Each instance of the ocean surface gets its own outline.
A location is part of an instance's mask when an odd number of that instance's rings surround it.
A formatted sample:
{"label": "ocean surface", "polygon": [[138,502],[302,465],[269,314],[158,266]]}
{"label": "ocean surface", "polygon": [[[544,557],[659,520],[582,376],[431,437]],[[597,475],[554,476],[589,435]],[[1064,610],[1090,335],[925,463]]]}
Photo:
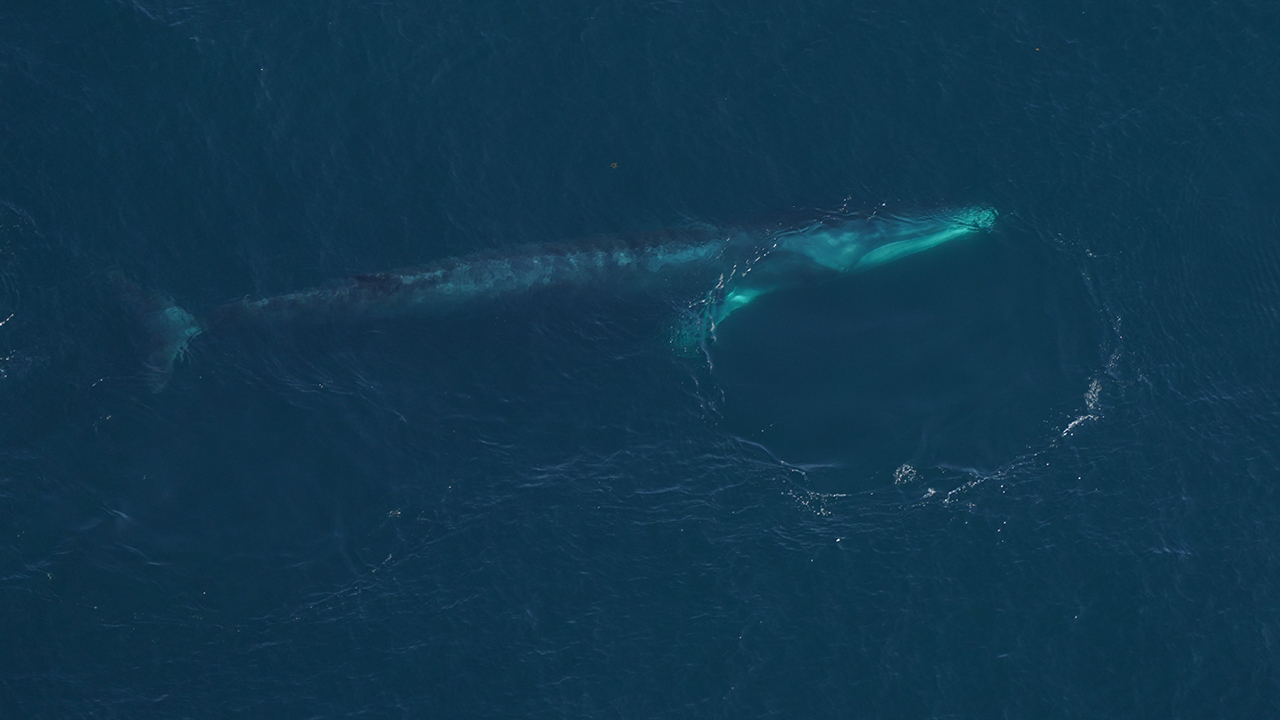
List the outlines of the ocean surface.
{"label": "ocean surface", "polygon": [[[1280,716],[1280,10],[1274,2],[996,2],[356,0],[9,0],[0,4],[0,718],[1264,718]],[[162,392],[151,392],[138,356],[139,331],[109,277],[125,276],[200,317],[225,302],[292,292],[351,276],[530,246],[693,227],[777,227],[830,213],[907,216],[966,205],[997,209],[993,230],[860,274],[764,297],[725,322],[701,353],[676,352],[669,332],[687,305],[607,291],[540,293],[442,315],[197,336]]]}

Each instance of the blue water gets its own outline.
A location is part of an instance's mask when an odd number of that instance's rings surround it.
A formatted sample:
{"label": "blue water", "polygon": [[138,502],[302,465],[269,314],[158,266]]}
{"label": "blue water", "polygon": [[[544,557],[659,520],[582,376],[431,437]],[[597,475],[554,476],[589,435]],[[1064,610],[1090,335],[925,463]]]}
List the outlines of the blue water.
{"label": "blue water", "polygon": [[[279,2],[138,0],[55,3],[8,1],[0,13],[0,718],[379,717],[1270,718],[1280,711],[1280,114],[1280,14],[1273,3],[859,4],[832,2]],[[549,294],[440,317],[199,337],[163,392],[149,392],[110,273],[117,270],[199,314],[231,299],[287,293],[347,276],[538,243],[701,224],[774,225],[827,212],[908,214],[967,204],[1001,211],[993,232],[845,279],[764,298],[726,322],[706,354],[675,353],[666,339],[677,307],[611,295]]]}

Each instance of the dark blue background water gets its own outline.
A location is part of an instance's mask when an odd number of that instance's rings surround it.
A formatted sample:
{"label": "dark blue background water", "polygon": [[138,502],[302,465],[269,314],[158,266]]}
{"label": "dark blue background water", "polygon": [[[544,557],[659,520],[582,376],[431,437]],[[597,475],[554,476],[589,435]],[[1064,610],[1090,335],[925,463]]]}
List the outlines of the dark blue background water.
{"label": "dark blue background water", "polygon": [[[1274,4],[697,2],[9,2],[0,6],[0,708],[2,717],[1208,717],[1270,717],[1280,705],[1280,376],[1280,16]],[[708,358],[681,358],[662,342],[672,307],[551,296],[449,318],[199,340],[165,392],[152,396],[140,381],[126,320],[104,274],[115,267],[198,313],[233,298],[292,291],[338,277],[530,243],[698,223],[767,223],[833,208],[911,212],[970,203],[1001,211],[995,232],[841,282],[768,298],[727,322]]]}

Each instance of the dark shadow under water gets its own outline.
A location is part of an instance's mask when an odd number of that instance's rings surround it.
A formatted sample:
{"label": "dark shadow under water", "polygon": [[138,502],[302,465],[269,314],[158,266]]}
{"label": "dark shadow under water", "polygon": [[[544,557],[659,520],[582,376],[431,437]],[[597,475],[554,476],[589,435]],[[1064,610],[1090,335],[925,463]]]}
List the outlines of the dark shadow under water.
{"label": "dark shadow under water", "polygon": [[832,283],[765,298],[721,326],[713,355],[717,380],[724,393],[723,420],[728,432],[764,446],[785,462],[806,466],[830,466],[839,477],[887,479],[902,463],[991,470],[1042,444],[1081,410],[1090,375],[1101,368],[1102,329],[1079,275],[1059,253],[1031,239],[1002,236],[960,243]]}

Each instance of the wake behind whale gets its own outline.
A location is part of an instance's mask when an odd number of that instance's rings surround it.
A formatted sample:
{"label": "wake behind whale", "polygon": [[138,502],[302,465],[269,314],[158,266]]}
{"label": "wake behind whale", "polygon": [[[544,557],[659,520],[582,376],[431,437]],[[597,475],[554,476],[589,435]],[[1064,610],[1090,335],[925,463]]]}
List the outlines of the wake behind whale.
{"label": "wake behind whale", "polygon": [[971,207],[912,216],[826,216],[800,226],[759,230],[735,228],[693,227],[638,236],[617,236],[576,243],[532,245],[502,253],[477,254],[443,260],[422,267],[353,276],[328,285],[267,298],[235,300],[212,309],[199,320],[166,296],[142,289],[115,272],[113,279],[134,322],[134,341],[151,390],[159,392],[169,380],[176,361],[199,335],[227,333],[249,324],[338,324],[399,317],[438,316],[481,304],[536,294],[557,288],[598,289],[633,295],[675,294],[688,308],[673,337],[677,347],[688,349],[713,339],[716,326],[761,296],[863,271],[993,227],[997,213],[991,208]]}

